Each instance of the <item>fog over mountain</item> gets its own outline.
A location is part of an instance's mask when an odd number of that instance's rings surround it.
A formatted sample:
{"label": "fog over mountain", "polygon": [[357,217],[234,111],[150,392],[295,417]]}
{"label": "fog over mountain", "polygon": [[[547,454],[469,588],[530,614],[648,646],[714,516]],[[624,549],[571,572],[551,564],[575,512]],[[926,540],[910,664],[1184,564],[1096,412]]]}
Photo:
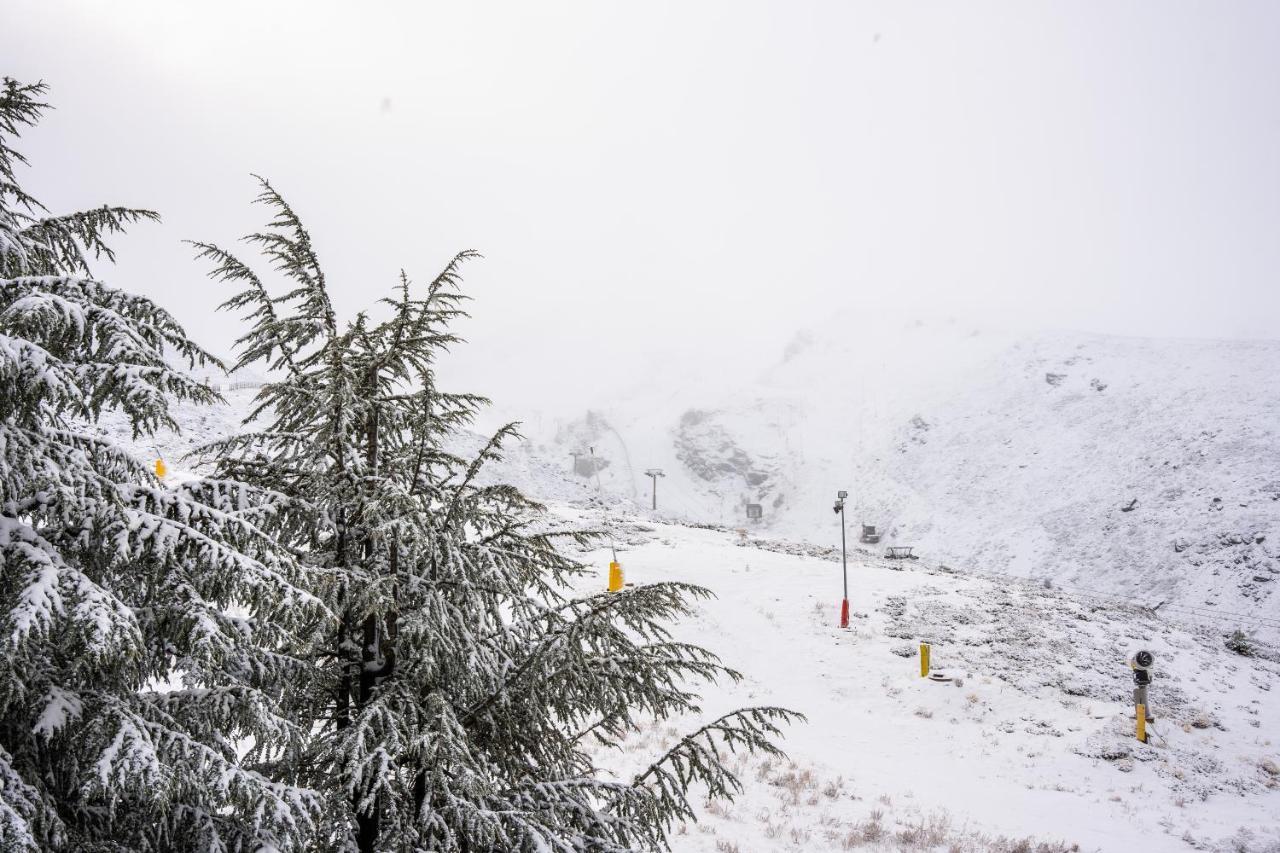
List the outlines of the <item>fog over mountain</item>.
{"label": "fog over mountain", "polygon": [[[237,333],[235,319],[213,310],[228,293],[206,282],[181,239],[228,241],[257,227],[250,172],[269,176],[306,218],[343,308],[355,309],[393,283],[400,268],[424,282],[459,248],[487,254],[466,272],[476,318],[462,329],[473,342],[449,367],[455,386],[490,394],[511,418],[588,405],[676,370],[719,386],[767,367],[796,331],[841,310],[873,329],[886,311],[957,313],[987,325],[1160,337],[1275,339],[1280,261],[1280,95],[1274,46],[1280,36],[1280,8],[1268,3],[1126,5],[819,3],[802,6],[772,2],[648,3],[632,8],[585,2],[467,5],[391,2],[369,8],[334,2],[179,4],[14,1],[0,11],[6,74],[49,82],[57,108],[28,136],[32,189],[55,210],[115,199],[160,210],[165,221],[123,237],[112,278],[162,300],[210,346],[225,351]],[[830,363],[832,386],[849,367]]]}

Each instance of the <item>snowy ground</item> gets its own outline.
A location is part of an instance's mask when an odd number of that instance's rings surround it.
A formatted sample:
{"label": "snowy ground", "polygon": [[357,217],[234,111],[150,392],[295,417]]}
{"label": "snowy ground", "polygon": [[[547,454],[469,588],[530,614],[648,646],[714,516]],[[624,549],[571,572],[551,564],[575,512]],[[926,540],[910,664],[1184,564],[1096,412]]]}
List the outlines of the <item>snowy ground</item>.
{"label": "snowy ground", "polygon": [[[622,526],[628,582],[679,580],[705,584],[719,595],[682,628],[685,637],[715,650],[747,676],[743,683],[709,692],[704,708],[710,716],[739,703],[786,705],[809,716],[787,736],[788,763],[742,761],[745,795],[731,806],[711,808],[676,839],[678,851],[734,851],[883,849],[1168,850],[1211,849],[1280,850],[1280,664],[1228,652],[1215,632],[1078,600],[1030,585],[999,585],[914,563],[905,568],[861,554],[850,565],[854,626],[848,631],[835,627],[841,569],[836,561],[751,547],[732,532],[632,522]],[[1146,747],[1132,737],[1131,676],[1125,656],[1141,646],[1156,652],[1158,675],[1151,691],[1157,737]],[[671,742],[679,729],[663,726],[635,745],[636,754],[613,758],[624,771]],[[961,681],[941,684],[920,678],[916,643],[931,640],[934,666]],[[603,569],[607,551],[585,555]]]}
{"label": "snowy ground", "polygon": [[1155,604],[1194,608],[1229,628],[1251,629],[1280,642],[1280,459],[1274,451],[1280,439],[1280,342],[1159,340],[1062,333],[1005,333],[955,321],[843,315],[795,338],[775,366],[759,375],[700,377],[692,368],[666,376],[646,389],[619,389],[612,400],[584,399],[576,416],[535,437],[546,458],[568,464],[568,452],[591,445],[611,464],[600,474],[606,491],[640,502],[649,496],[648,467],[664,468],[658,503],[668,518],[745,526],[748,502],[762,505],[760,529],[772,535],[831,545],[830,503],[838,489],[849,489],[849,520],[878,525],[888,544],[906,545],[959,569],[1043,578]]}
{"label": "snowy ground", "polygon": [[[787,762],[741,759],[738,764],[745,791],[733,805],[708,804],[699,822],[679,829],[673,844],[682,853],[806,850],[1212,850],[1280,851],[1280,657],[1245,658],[1224,649],[1221,625],[1181,621],[1178,614],[1131,609],[1026,582],[956,573],[928,560],[895,564],[855,547],[850,565],[853,629],[836,628],[840,566],[827,547],[745,538],[734,531],[661,524],[637,507],[642,496],[614,502],[612,521],[630,583],[679,580],[703,584],[719,595],[678,628],[684,637],[716,651],[746,679],[704,691],[708,717],[744,704],[782,704],[809,716],[786,735]],[[603,516],[585,504],[595,492],[590,483],[566,473],[567,465],[527,444],[514,448],[499,474],[552,506],[555,523],[599,528]],[[143,457],[163,455],[178,478],[184,475],[180,456],[192,446],[234,430],[254,391],[230,391],[227,407],[178,407],[184,433],[132,444]],[[1127,655],[1141,646],[1157,653],[1157,679],[1151,690],[1156,736],[1148,747],[1133,740]],[[601,760],[625,775],[674,741],[682,727],[661,725]],[[932,641],[934,665],[960,681],[937,683],[920,679],[916,649],[920,639]],[[591,585],[604,585],[606,550],[579,555],[602,572]],[[122,437],[119,423],[101,427]]]}

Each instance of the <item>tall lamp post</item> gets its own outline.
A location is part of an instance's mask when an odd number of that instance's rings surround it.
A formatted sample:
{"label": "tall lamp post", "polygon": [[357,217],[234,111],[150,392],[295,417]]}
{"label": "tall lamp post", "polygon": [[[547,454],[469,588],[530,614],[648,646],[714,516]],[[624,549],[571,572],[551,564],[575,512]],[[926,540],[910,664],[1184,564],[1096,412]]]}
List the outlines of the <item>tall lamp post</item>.
{"label": "tall lamp post", "polygon": [[847,555],[844,508],[848,492],[840,489],[834,508],[834,512],[839,514],[841,519],[842,564],[843,580],[843,596],[840,620],[840,628],[849,628],[849,611],[847,569]]}

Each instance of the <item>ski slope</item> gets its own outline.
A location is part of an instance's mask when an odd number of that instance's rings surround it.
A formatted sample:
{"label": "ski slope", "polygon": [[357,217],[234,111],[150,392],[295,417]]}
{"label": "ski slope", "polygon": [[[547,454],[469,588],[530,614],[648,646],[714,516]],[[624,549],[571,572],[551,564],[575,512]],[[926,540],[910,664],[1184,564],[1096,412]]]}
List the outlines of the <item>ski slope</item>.
{"label": "ski slope", "polygon": [[[602,511],[594,480],[576,476],[547,447],[528,441],[516,445],[490,477],[507,480],[548,503],[550,524],[610,530],[632,584],[678,580],[706,585],[719,596],[675,628],[680,637],[713,649],[745,678],[704,689],[706,719],[745,704],[780,704],[804,713],[809,720],[787,731],[785,762],[735,758],[744,790],[733,805],[706,804],[698,822],[679,828],[672,844],[679,853],[816,850],[1098,851],[1157,850],[1280,851],[1280,656],[1263,644],[1262,657],[1246,658],[1225,649],[1221,627],[1190,614],[1134,608],[1015,578],[995,580],[949,568],[931,557],[903,564],[879,558],[880,550],[853,546],[850,567],[853,627],[836,628],[841,566],[832,548],[725,529],[702,529],[659,521],[638,501],[615,493],[624,461],[601,472],[609,509]],[[141,457],[166,457],[174,479],[188,476],[180,457],[190,447],[237,429],[255,391],[229,391],[224,407],[177,407],[184,431],[131,445]],[[1157,654],[1156,679],[1151,691],[1157,737],[1146,747],[1132,737],[1131,683],[1125,657],[1142,646]],[[662,724],[633,739],[626,751],[599,756],[620,775],[636,771],[681,736],[681,727]],[[919,678],[919,641],[931,641],[934,667],[960,679],[944,685]],[[609,552],[601,548],[578,554],[602,573],[583,581],[582,592],[602,588]],[[587,438],[605,455],[625,432],[596,423]],[[836,527],[824,497],[822,537],[829,542]],[[479,446],[479,436],[458,436],[460,452]],[[125,440],[125,431],[109,420],[99,427]]]}
{"label": "ski slope", "polygon": [[[678,851],[993,850],[1280,850],[1280,663],[1229,653],[1215,634],[1187,624],[1077,599],[1033,585],[998,584],[917,562],[906,569],[857,551],[850,565],[854,623],[850,630],[835,628],[841,565],[829,558],[768,549],[735,533],[615,519],[628,582],[685,581],[709,586],[718,596],[680,628],[680,638],[706,645],[746,676],[741,683],[707,691],[704,709],[709,718],[740,704],[781,704],[808,715],[786,735],[787,762],[739,761],[745,792],[736,804],[711,808],[676,837]],[[1148,746],[1134,740],[1128,654],[1140,647],[1155,651],[1158,671],[1151,693],[1157,735]],[[678,728],[656,728],[615,761],[621,773],[633,770],[678,736]],[[961,680],[946,684],[919,678],[917,642],[931,639],[933,666]],[[597,515],[563,508],[570,522],[598,523]],[[603,569],[610,557],[603,549],[583,556]]]}
{"label": "ski slope", "polygon": [[[772,535],[822,544],[839,543],[829,508],[837,490],[849,489],[849,521],[872,523],[885,532],[884,545],[905,545],[963,571],[1042,579],[1159,606],[1199,610],[1209,622],[1280,638],[1280,454],[1280,342],[1157,340],[1060,333],[1032,335],[989,330],[952,320],[914,321],[844,315],[795,338],[775,365],[759,375],[709,380],[693,371],[672,374],[646,394],[583,403],[592,416],[566,419],[537,439],[548,458],[568,460],[569,450],[591,443],[611,463],[600,475],[606,492],[633,500],[648,498],[647,467],[666,469],[658,488],[660,512],[669,519],[748,526]],[[763,505],[764,521],[749,525],[744,509],[749,502]]]}

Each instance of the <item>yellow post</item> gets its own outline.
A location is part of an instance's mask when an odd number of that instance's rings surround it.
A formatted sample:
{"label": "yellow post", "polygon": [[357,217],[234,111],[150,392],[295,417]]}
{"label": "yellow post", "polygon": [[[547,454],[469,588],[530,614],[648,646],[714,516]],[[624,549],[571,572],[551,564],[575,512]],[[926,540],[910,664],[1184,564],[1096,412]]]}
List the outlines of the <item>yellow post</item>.
{"label": "yellow post", "polygon": [[1146,706],[1139,703],[1136,707],[1136,737],[1140,742],[1147,743],[1146,724]]}
{"label": "yellow post", "polygon": [[922,642],[920,645],[920,677],[928,677],[930,670],[930,644]]}
{"label": "yellow post", "polygon": [[620,563],[614,561],[609,563],[608,591],[613,592],[622,590],[624,586],[624,574]]}
{"label": "yellow post", "polygon": [[163,459],[157,458],[154,468],[156,476],[160,478],[164,478],[166,474],[166,467]]}

